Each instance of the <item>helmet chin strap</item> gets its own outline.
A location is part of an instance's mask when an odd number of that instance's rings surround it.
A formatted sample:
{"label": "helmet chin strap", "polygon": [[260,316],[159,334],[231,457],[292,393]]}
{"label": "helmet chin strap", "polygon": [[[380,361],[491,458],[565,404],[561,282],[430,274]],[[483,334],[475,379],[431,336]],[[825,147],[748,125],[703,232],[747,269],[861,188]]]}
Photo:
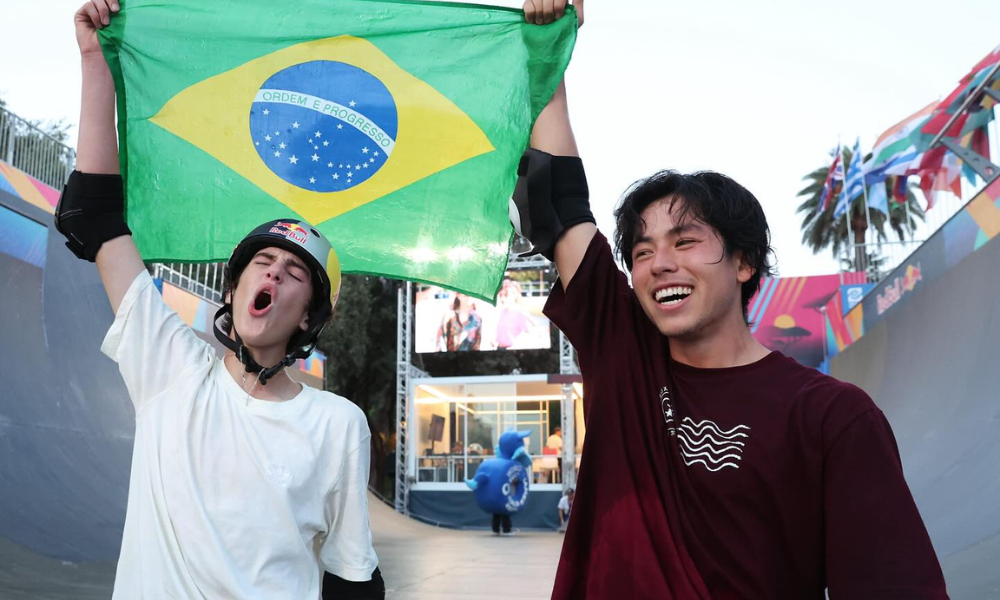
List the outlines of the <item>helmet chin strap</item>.
{"label": "helmet chin strap", "polygon": [[[214,330],[215,335],[219,342],[234,353],[240,362],[244,365],[246,372],[259,373],[258,377],[261,385],[266,385],[268,380],[286,367],[291,366],[296,360],[295,353],[289,353],[277,364],[266,368],[256,362],[236,330],[230,304],[224,304],[215,315]],[[230,329],[233,333],[235,340],[227,334]]]}

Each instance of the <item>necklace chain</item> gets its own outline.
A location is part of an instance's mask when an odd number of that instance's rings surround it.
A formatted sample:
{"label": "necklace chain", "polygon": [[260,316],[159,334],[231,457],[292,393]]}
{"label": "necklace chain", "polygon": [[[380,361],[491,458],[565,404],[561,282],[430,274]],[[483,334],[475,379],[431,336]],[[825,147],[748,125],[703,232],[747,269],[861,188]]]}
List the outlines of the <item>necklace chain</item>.
{"label": "necklace chain", "polygon": [[[246,399],[246,405],[249,405],[249,400],[252,394],[260,383],[263,374],[263,370],[260,371],[257,376],[252,387],[247,391],[246,373],[245,369],[241,376],[241,388],[247,392]],[[281,371],[286,377],[291,378],[288,372],[288,367],[284,367]]]}

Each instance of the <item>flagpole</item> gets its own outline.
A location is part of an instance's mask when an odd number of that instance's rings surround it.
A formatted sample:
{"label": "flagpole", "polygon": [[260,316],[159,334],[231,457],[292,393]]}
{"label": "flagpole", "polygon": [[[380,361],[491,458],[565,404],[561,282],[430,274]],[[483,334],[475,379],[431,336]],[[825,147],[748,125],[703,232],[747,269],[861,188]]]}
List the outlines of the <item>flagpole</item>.
{"label": "flagpole", "polygon": [[[872,229],[872,224],[867,191],[867,184],[864,171],[863,170],[863,162],[862,164],[862,172],[861,176],[864,204],[865,202],[866,221],[867,225],[866,230],[866,236]],[[857,145],[859,151],[861,146]],[[873,240],[874,242],[874,235]]]}
{"label": "flagpole", "polygon": [[[854,246],[854,238],[851,226],[851,203],[849,199],[847,199],[847,209],[845,212],[845,221],[847,228],[847,236],[849,247],[854,251],[853,253],[852,262],[855,263],[855,269],[857,266],[855,259],[856,257],[856,249]],[[846,199],[847,193],[846,187],[847,181],[847,167],[844,163],[843,152],[844,149],[841,145],[840,150],[840,160],[844,170],[844,176],[842,182],[841,194],[843,194]]]}
{"label": "flagpole", "polygon": [[994,139],[993,149],[995,152],[995,156],[991,158],[995,162],[1000,163],[1000,128],[998,128],[997,118],[1000,111],[1000,103],[996,103],[992,108],[994,114],[994,118],[992,124]]}
{"label": "flagpole", "polygon": [[904,232],[909,229],[911,236],[911,242],[915,237],[915,223],[913,229],[910,229],[911,217],[910,208],[908,198],[908,185],[904,181],[903,192],[903,200],[905,209],[906,219],[906,228],[904,228]]}

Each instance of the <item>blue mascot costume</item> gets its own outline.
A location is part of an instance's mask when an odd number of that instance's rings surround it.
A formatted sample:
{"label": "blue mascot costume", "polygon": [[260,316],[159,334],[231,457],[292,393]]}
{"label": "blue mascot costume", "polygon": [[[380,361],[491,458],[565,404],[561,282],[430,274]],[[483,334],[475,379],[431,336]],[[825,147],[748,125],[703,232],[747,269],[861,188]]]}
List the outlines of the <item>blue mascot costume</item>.
{"label": "blue mascot costume", "polygon": [[524,445],[524,439],[530,435],[530,431],[509,431],[502,434],[496,447],[496,458],[485,459],[480,465],[474,477],[465,482],[472,489],[478,506],[483,510],[493,516],[493,531],[498,534],[502,525],[504,535],[511,535],[511,523],[510,516],[522,508],[527,502],[530,481],[532,476],[532,463],[531,458]]}

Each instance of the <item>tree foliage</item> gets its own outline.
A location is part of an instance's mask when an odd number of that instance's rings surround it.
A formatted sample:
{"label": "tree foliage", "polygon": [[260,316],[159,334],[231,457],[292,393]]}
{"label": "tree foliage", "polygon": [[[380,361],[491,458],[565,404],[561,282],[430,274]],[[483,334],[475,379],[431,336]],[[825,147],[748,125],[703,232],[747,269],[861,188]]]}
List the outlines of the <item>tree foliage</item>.
{"label": "tree foliage", "polygon": [[[894,232],[897,239],[902,242],[907,236],[912,237],[919,221],[924,221],[924,212],[914,192],[914,186],[907,186],[906,198],[903,203],[889,202],[889,216],[875,210],[865,211],[865,198],[863,194],[851,199],[849,212],[850,232],[848,228],[848,219],[843,216],[837,219],[833,218],[837,198],[832,199],[826,209],[817,214],[823,187],[836,151],[830,151],[830,162],[803,176],[806,186],[796,195],[803,200],[795,212],[802,215],[802,242],[816,254],[825,249],[830,249],[834,257],[842,257],[849,246],[864,244],[866,231],[869,225],[868,213],[871,217],[871,225],[879,242],[888,241],[888,230]],[[844,164],[849,164],[852,156],[850,149],[845,149],[843,158]]]}

